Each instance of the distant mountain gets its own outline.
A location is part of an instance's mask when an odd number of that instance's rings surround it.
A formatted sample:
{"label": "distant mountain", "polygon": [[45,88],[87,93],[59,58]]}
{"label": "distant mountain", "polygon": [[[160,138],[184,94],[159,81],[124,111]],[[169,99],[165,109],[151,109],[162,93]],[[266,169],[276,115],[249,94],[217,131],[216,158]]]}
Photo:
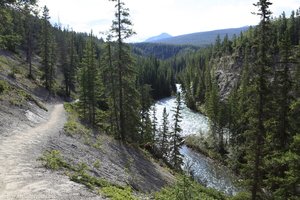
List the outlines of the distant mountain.
{"label": "distant mountain", "polygon": [[224,38],[227,33],[230,39],[234,34],[238,36],[242,32],[244,32],[249,29],[249,26],[244,26],[246,27],[236,28],[224,29],[211,31],[194,33],[183,35],[161,39],[156,38],[158,39],[150,41],[147,42],[154,43],[170,44],[175,45],[187,45],[202,46],[209,45],[215,42],[216,39],[219,34],[222,40]]}
{"label": "distant mountain", "polygon": [[143,42],[152,42],[152,43],[160,40],[167,39],[173,37],[169,34],[167,33],[164,33],[160,34],[160,35],[149,38]]}

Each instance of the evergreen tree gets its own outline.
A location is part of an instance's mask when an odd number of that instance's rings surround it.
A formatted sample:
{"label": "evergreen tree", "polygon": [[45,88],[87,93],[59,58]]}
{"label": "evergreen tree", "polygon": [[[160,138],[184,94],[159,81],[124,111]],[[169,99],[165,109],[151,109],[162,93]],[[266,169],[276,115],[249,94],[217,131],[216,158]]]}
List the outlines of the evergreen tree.
{"label": "evergreen tree", "polygon": [[150,119],[150,114],[149,114],[152,102],[152,99],[150,94],[151,88],[151,86],[149,85],[142,85],[141,87],[140,85],[141,107],[141,112],[140,110],[141,116],[141,128],[140,132],[141,138],[141,143],[152,143],[154,142],[155,134],[152,129],[152,123]]}
{"label": "evergreen tree", "polygon": [[32,58],[35,46],[35,38],[37,35],[36,36],[35,18],[37,17],[33,17],[31,14],[36,11],[33,9],[35,8],[34,5],[30,5],[26,4],[24,8],[25,22],[25,26],[24,24],[25,30],[25,44],[26,56],[26,60],[29,66],[29,70],[28,75],[29,78],[33,78],[32,69]]}
{"label": "evergreen tree", "polygon": [[99,68],[97,62],[95,51],[95,47],[94,38],[91,32],[87,42],[86,47],[84,51],[84,55],[82,60],[80,72],[80,100],[81,106],[83,110],[83,118],[88,120],[88,122],[93,126],[97,125],[96,124],[97,104],[99,101],[102,94],[103,90],[101,82]]}
{"label": "evergreen tree", "polygon": [[133,60],[130,54],[129,46],[123,42],[134,34],[133,30],[131,28],[132,24],[129,18],[129,9],[125,8],[125,4],[120,0],[111,0],[116,3],[116,11],[115,15],[116,19],[113,22],[111,30],[112,37],[117,39],[116,44],[116,66],[117,66],[116,70],[117,78],[116,82],[117,84],[116,88],[118,91],[117,97],[118,101],[118,119],[119,135],[122,140],[128,138],[134,139],[135,135],[137,132],[140,119],[139,118],[139,94],[136,88],[135,84],[136,76],[136,72],[133,65]]}
{"label": "evergreen tree", "polygon": [[157,109],[156,111],[156,107],[154,104],[151,108],[152,116],[152,135],[154,136],[154,140],[157,136],[158,130],[157,112],[156,114]]}
{"label": "evergreen tree", "polygon": [[270,50],[270,18],[271,12],[268,7],[273,4],[267,0],[261,0],[254,5],[258,7],[259,11],[257,14],[261,17],[261,21],[258,28],[259,29],[258,40],[258,56],[256,65],[258,66],[257,73],[257,78],[255,81],[257,93],[257,96],[253,103],[254,118],[250,122],[252,126],[251,129],[252,129],[250,134],[254,136],[252,141],[250,141],[249,150],[249,159],[248,161],[250,165],[254,164],[250,168],[252,172],[251,188],[252,198],[254,200],[262,198],[263,192],[262,194],[264,171],[263,162],[264,156],[264,152],[266,133],[266,122],[268,121],[268,117],[267,113],[268,111],[267,104],[270,94],[268,80],[268,76],[270,68],[269,52]]}
{"label": "evergreen tree", "polygon": [[45,6],[44,5],[42,20],[42,25],[41,42],[42,40],[41,47],[42,61],[44,69],[44,73],[45,85],[48,90],[52,95],[54,93],[53,89],[55,74],[55,66],[56,62],[55,57],[56,59],[55,52],[55,48],[56,48],[54,39],[49,21],[50,17],[49,16],[49,9]]}
{"label": "evergreen tree", "polygon": [[165,106],[163,110],[162,121],[161,127],[160,129],[158,139],[158,144],[160,151],[161,149],[161,154],[164,159],[167,159],[169,150],[169,145],[170,135],[171,133],[169,131],[169,121],[168,119],[169,115],[166,111],[166,110]]}
{"label": "evergreen tree", "polygon": [[116,79],[117,81],[117,73],[115,61],[113,59],[113,53],[114,53],[113,49],[114,47],[112,42],[111,41],[111,36],[109,35],[108,34],[107,41],[104,46],[104,53],[102,57],[103,67],[104,65],[103,73],[104,77],[103,78],[106,92],[105,92],[108,99],[109,113],[110,118],[111,130],[110,130],[114,135],[118,135],[120,133],[119,120],[118,110],[119,110],[118,106],[117,91],[117,86],[115,82]]}
{"label": "evergreen tree", "polygon": [[172,166],[173,166],[175,170],[179,171],[181,170],[181,166],[183,162],[182,156],[180,152],[180,149],[183,144],[183,140],[180,134],[182,130],[180,126],[180,123],[182,120],[181,112],[183,108],[182,107],[181,93],[177,93],[176,100],[176,106],[174,112],[173,118],[174,122],[173,132],[171,133],[170,146],[170,162]]}

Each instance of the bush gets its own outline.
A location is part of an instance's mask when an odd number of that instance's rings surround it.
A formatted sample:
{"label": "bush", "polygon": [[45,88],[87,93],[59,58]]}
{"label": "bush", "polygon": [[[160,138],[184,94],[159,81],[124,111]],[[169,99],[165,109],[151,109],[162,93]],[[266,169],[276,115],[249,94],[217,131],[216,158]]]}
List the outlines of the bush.
{"label": "bush", "polygon": [[131,188],[127,187],[123,188],[119,188],[115,186],[107,186],[109,187],[105,187],[100,190],[100,194],[102,192],[105,196],[113,200],[135,200],[138,198],[136,198],[132,195],[132,191]]}
{"label": "bush", "polygon": [[159,192],[155,194],[155,199],[160,200],[171,200],[175,199],[179,200],[192,199],[196,199],[215,200],[225,200],[226,198],[223,194],[213,189],[206,188],[197,183],[189,178],[190,177],[183,176],[181,177],[180,177],[176,184],[176,185],[164,188]]}
{"label": "bush", "polygon": [[71,180],[75,182],[80,183],[86,186],[91,189],[94,189],[94,187],[107,187],[112,185],[105,180],[100,178],[97,178],[88,174],[87,171],[89,169],[87,165],[83,163],[79,163],[76,169],[72,169],[76,171],[72,176],[71,174]]}
{"label": "bush", "polygon": [[64,128],[64,130],[67,135],[71,136],[76,134],[83,135],[88,135],[92,132],[90,130],[85,127],[81,124],[77,122],[74,120],[69,120],[65,123]]}
{"label": "bush", "polygon": [[61,152],[57,150],[53,150],[50,152],[45,152],[43,156],[39,159],[43,161],[44,161],[44,166],[49,169],[56,170],[58,170],[62,168],[69,168],[69,166],[63,159],[60,153]]}
{"label": "bush", "polygon": [[9,87],[6,81],[2,80],[0,80],[0,94],[1,94],[8,90]]}

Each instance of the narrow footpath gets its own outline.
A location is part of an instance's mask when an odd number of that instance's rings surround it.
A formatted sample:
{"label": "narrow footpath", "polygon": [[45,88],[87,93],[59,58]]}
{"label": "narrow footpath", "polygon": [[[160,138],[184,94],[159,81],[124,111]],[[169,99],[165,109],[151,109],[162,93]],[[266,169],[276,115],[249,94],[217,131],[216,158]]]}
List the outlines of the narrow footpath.
{"label": "narrow footpath", "polygon": [[58,104],[53,107],[51,114],[48,119],[34,127],[27,130],[21,131],[10,136],[3,138],[0,142],[0,199],[5,200],[20,199],[24,200],[45,199],[65,200],[96,199],[101,199],[101,198],[87,189],[82,185],[73,182],[64,174],[57,172],[53,172],[42,167],[41,162],[37,160],[46,149],[48,140],[52,137],[58,136],[66,121],[66,115],[63,104]]}

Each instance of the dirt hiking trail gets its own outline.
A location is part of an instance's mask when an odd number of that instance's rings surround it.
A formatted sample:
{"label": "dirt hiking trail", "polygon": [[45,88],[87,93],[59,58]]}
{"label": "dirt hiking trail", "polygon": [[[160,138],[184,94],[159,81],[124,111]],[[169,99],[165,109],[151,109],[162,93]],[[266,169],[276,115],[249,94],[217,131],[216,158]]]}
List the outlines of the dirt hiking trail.
{"label": "dirt hiking trail", "polygon": [[0,140],[0,199],[5,200],[20,199],[24,200],[43,199],[73,200],[86,199],[100,199],[102,198],[86,189],[84,186],[70,181],[69,178],[60,172],[53,172],[42,167],[41,162],[36,160],[42,155],[46,148],[49,140],[52,137],[58,136],[60,133],[66,120],[66,114],[62,104],[53,105],[52,111],[48,119],[34,127],[23,131],[19,131],[16,133],[4,138]]}

